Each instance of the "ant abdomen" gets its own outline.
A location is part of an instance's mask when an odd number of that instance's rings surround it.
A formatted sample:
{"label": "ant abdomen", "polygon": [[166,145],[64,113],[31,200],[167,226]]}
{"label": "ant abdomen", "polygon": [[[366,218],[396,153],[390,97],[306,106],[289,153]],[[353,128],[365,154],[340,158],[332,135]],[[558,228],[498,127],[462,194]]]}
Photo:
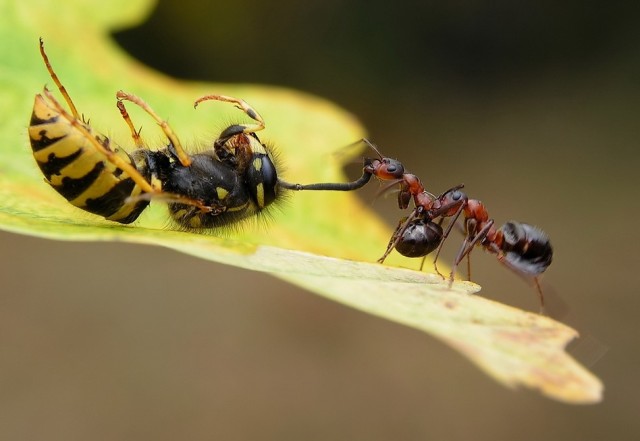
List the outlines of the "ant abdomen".
{"label": "ant abdomen", "polygon": [[425,219],[415,219],[408,224],[403,232],[396,245],[395,248],[401,255],[412,258],[419,257],[424,257],[433,251],[438,248],[443,238],[443,231],[440,225],[429,220]]}
{"label": "ant abdomen", "polygon": [[537,227],[527,224],[514,221],[509,221],[499,229],[503,237],[501,248],[504,253],[504,258],[507,264],[524,273],[532,276],[536,276],[544,272],[552,263],[553,251],[550,241],[546,233]]}

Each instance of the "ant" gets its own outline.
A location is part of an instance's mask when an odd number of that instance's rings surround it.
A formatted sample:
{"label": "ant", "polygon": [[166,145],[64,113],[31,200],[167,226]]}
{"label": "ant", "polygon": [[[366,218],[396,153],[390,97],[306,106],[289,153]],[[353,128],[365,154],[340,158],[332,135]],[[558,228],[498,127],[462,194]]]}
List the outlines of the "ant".
{"label": "ant", "polygon": [[[383,156],[372,142],[366,139],[361,140],[377,153],[378,158],[364,158],[363,175],[355,181],[346,183],[325,183],[305,185],[286,183],[287,188],[294,190],[326,190],[349,191],[361,188],[369,182],[372,176],[389,183],[382,191],[399,184],[398,203],[399,209],[407,209],[413,199],[415,209],[406,217],[401,219],[389,242],[385,252],[378,262],[383,263],[386,258],[394,249],[405,257],[423,257],[421,269],[428,254],[435,251],[434,266],[437,273],[444,278],[437,268],[437,261],[444,242],[460,216],[464,213],[464,228],[465,238],[454,261],[449,277],[449,285],[451,286],[458,266],[466,256],[469,266],[469,255],[476,245],[481,246],[489,252],[496,255],[498,261],[522,277],[533,280],[539,297],[541,307],[544,307],[544,297],[537,277],[548,268],[552,261],[553,252],[548,236],[540,229],[532,225],[515,221],[509,221],[499,228],[494,227],[495,221],[489,218],[488,211],[481,201],[469,198],[462,190],[463,184],[457,185],[437,196],[427,191],[417,176],[407,172],[400,161]],[[445,231],[441,228],[444,218],[452,218]]]}
{"label": "ant", "polygon": [[[477,199],[471,199],[461,190],[465,185],[460,184],[431,199],[427,199],[426,203],[416,206],[410,215],[401,221],[392,236],[385,253],[378,261],[382,263],[394,248],[401,254],[408,257],[423,257],[421,269],[426,255],[435,250],[434,267],[437,273],[443,277],[437,267],[437,261],[444,242],[460,216],[464,213],[464,231],[465,237],[453,263],[448,283],[452,284],[458,266],[466,256],[468,264],[469,255],[476,245],[481,246],[490,253],[495,254],[498,261],[519,275],[533,281],[542,307],[544,307],[544,297],[537,277],[544,272],[552,262],[553,250],[547,234],[536,226],[516,221],[510,221],[496,229],[494,218],[490,219],[485,205]],[[447,228],[443,231],[441,225],[445,218],[452,218]],[[470,265],[468,265],[468,274],[470,279]],[[429,194],[424,190],[419,194]],[[439,218],[439,223],[433,222]]]}

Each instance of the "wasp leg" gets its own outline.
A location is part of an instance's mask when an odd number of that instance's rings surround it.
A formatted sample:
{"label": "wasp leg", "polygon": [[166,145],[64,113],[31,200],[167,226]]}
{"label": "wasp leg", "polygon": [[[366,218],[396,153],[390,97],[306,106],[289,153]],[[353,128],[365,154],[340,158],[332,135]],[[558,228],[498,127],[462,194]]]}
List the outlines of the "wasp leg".
{"label": "wasp leg", "polygon": [[241,99],[223,95],[206,95],[197,99],[194,103],[194,109],[202,102],[212,100],[233,103],[239,109],[256,122],[256,124],[236,124],[231,126],[224,130],[216,142],[216,147],[224,145],[228,140],[234,136],[242,133],[247,134],[262,130],[265,128],[265,122],[259,113],[251,107],[248,103]]}
{"label": "wasp leg", "polygon": [[165,135],[169,140],[181,164],[186,167],[190,166],[192,161],[190,157],[183,148],[176,134],[169,126],[168,122],[159,117],[147,103],[138,96],[124,92],[121,90],[116,93],[117,99],[129,101],[139,106],[153,118],[160,126]]}
{"label": "wasp leg", "polygon": [[140,173],[132,164],[126,161],[112,150],[100,142],[96,138],[78,118],[71,115],[64,109],[49,90],[45,89],[43,93],[49,99],[51,103],[56,109],[75,129],[79,131],[96,150],[104,155],[107,160],[128,174],[135,183],[140,187],[143,192],[154,193],[159,193],[160,191],[152,186]]}
{"label": "wasp leg", "polygon": [[73,127],[79,131],[96,150],[104,155],[107,160],[125,172],[140,188],[143,193],[127,198],[131,203],[140,200],[160,199],[170,202],[183,204],[195,207],[203,212],[218,214],[226,210],[226,207],[210,206],[203,204],[201,201],[184,196],[165,192],[155,187],[145,179],[135,167],[102,143],[92,135],[83,123],[78,119],[69,114],[54,97],[51,92],[45,89],[44,93],[51,103],[56,109]]}
{"label": "wasp leg", "polygon": [[130,196],[126,201],[133,203],[145,200],[147,201],[156,200],[160,200],[167,203],[175,203],[192,206],[198,209],[203,213],[212,213],[216,215],[227,211],[227,207],[222,205],[211,206],[203,204],[201,201],[177,194],[165,192],[157,192],[155,193],[143,193],[136,196]]}
{"label": "wasp leg", "polygon": [[66,89],[59,79],[52,67],[49,60],[44,48],[44,43],[42,38],[40,38],[40,52],[46,67],[52,79],[63,97],[68,105],[71,113],[75,119],[79,119],[79,114],[76,107]]}
{"label": "wasp leg", "polygon": [[212,100],[232,103],[239,109],[256,122],[252,124],[233,124],[224,129],[217,139],[215,140],[213,145],[214,151],[221,162],[228,164],[235,168],[242,168],[247,166],[243,165],[252,158],[254,152],[252,147],[257,147],[257,145],[253,145],[246,135],[251,135],[260,143],[259,139],[254,133],[265,128],[265,122],[258,112],[251,107],[248,103],[241,99],[223,95],[210,94],[200,97],[194,103],[194,109],[202,102]]}
{"label": "wasp leg", "polygon": [[130,117],[127,111],[123,101],[117,99],[117,106],[121,115],[125,121],[130,130],[132,138],[137,148],[143,148],[145,147],[143,143],[140,135],[141,129],[136,130]]}

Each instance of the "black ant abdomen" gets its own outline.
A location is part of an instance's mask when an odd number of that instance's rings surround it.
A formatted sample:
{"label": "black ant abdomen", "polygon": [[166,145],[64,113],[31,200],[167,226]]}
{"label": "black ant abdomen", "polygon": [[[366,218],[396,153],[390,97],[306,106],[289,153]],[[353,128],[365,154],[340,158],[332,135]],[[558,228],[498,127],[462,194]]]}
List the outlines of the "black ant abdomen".
{"label": "black ant abdomen", "polygon": [[[412,258],[419,257],[423,257],[429,254],[438,248],[443,238],[443,230],[440,225],[424,218],[420,218],[410,222],[396,241],[395,248],[401,255]],[[392,240],[396,240],[394,237]]]}

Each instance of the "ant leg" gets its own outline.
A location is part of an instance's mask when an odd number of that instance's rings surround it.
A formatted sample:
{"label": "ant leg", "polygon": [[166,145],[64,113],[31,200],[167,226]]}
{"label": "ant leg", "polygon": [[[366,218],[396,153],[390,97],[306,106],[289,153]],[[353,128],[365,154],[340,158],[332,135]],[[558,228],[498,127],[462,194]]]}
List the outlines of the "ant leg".
{"label": "ant leg", "polygon": [[[452,217],[453,217],[443,234],[443,238],[437,248],[433,263],[436,273],[444,279],[444,275],[438,270],[437,263],[438,259],[444,243],[457,221],[467,204],[467,199],[462,199],[459,201],[455,201],[440,208],[441,209],[434,210],[433,218],[441,216],[447,212],[457,204],[460,204],[456,212]],[[450,191],[454,191],[463,187],[463,184],[452,188],[438,197],[439,200],[441,198]],[[440,225],[444,219],[444,216],[440,221]]]}
{"label": "ant leg", "polygon": [[70,96],[54,71],[51,65],[47,55],[44,48],[44,42],[42,38],[40,38],[40,52],[46,67],[52,79],[69,107],[71,113],[75,119],[80,119],[79,114],[76,107],[73,102]]}
{"label": "ant leg", "polygon": [[117,99],[117,106],[119,110],[121,115],[130,129],[131,135],[137,148],[144,148],[144,145],[142,141],[140,136],[141,128],[138,130],[136,130],[128,113],[125,106],[123,101]]}
{"label": "ant leg", "polygon": [[[443,279],[445,279],[445,277],[439,270],[437,264],[438,259],[443,246],[443,244],[447,237],[451,229],[451,225],[449,225],[446,230],[440,243],[437,248],[433,263],[435,272]],[[422,265],[424,265],[424,262],[426,258],[426,255],[423,259],[423,260],[421,267],[421,271],[422,269]],[[441,224],[443,219],[442,218],[440,223]]]}
{"label": "ant leg", "polygon": [[153,187],[140,173],[133,164],[129,162],[98,140],[78,118],[71,115],[65,110],[55,98],[49,90],[45,89],[43,93],[49,99],[51,103],[60,114],[64,118],[77,130],[82,134],[89,144],[99,152],[104,155],[106,159],[127,174],[140,188],[144,192],[157,194],[161,191]]}
{"label": "ant leg", "polygon": [[473,249],[478,242],[483,240],[494,223],[493,219],[489,220],[485,226],[476,234],[475,231],[475,226],[470,226],[476,224],[475,219],[467,219],[467,235],[454,261],[449,278],[449,285],[452,285],[457,267],[460,263]]}
{"label": "ant leg", "polygon": [[[377,198],[383,195],[387,192],[388,192],[395,186],[402,183],[404,179],[398,178],[400,179],[396,179],[392,180],[385,185],[380,186],[379,190],[376,192],[375,197]],[[405,207],[404,208],[408,208],[408,203]],[[400,209],[403,209],[401,206]],[[411,194],[408,195],[411,196]]]}
{"label": "ant leg", "polygon": [[540,314],[544,315],[545,311],[544,296],[539,282],[538,277],[533,277],[533,279],[539,299],[540,305]]}
{"label": "ant leg", "polygon": [[392,235],[385,252],[382,257],[378,259],[377,263],[383,263],[384,261],[396,246],[400,240],[405,231],[408,227],[410,223],[418,217],[422,211],[420,207],[418,207],[403,221],[401,221]]}
{"label": "ant leg", "polygon": [[[424,267],[424,265],[426,261],[426,256],[423,256],[421,260],[420,267],[419,266],[419,271],[422,272]],[[436,272],[442,277],[443,277],[438,271],[436,267]]]}
{"label": "ant leg", "polygon": [[402,234],[402,230],[406,229],[407,224],[406,219],[404,221],[402,220],[399,222],[391,237],[389,241],[386,249],[382,257],[378,259],[377,263],[383,263],[384,261],[395,247],[397,245],[398,241]]}
{"label": "ant leg", "polygon": [[532,281],[539,299],[540,307],[540,314],[545,314],[545,308],[544,295],[537,276],[532,277],[522,272],[522,270],[514,266],[506,260],[503,252],[495,244],[491,244],[491,248],[490,250],[497,254],[497,260],[525,280]]}
{"label": "ant leg", "polygon": [[123,100],[129,101],[139,106],[153,118],[160,126],[162,130],[169,140],[181,164],[186,167],[190,166],[192,161],[190,157],[183,148],[178,138],[166,121],[160,118],[146,102],[137,96],[120,90],[116,94],[117,99],[122,101]]}

